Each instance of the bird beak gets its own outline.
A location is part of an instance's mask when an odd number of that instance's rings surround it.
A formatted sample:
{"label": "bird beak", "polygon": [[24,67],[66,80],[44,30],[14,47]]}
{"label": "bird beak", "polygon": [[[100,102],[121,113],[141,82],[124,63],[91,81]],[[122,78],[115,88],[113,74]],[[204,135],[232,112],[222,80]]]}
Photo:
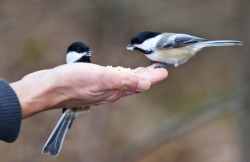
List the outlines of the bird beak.
{"label": "bird beak", "polygon": [[134,46],[130,44],[126,47],[126,49],[131,51],[134,50]]}
{"label": "bird beak", "polygon": [[88,51],[86,55],[84,56],[87,56],[92,57],[93,51]]}

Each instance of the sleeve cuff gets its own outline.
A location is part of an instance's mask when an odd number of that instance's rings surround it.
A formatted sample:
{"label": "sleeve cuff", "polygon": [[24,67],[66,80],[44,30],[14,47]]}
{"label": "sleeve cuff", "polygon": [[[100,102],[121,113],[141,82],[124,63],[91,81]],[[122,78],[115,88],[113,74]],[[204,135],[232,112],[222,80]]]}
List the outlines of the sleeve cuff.
{"label": "sleeve cuff", "polygon": [[2,140],[9,143],[12,142],[13,142],[17,139],[20,129],[22,116],[21,107],[19,101],[15,92],[14,91],[6,81],[0,78],[0,140]]}

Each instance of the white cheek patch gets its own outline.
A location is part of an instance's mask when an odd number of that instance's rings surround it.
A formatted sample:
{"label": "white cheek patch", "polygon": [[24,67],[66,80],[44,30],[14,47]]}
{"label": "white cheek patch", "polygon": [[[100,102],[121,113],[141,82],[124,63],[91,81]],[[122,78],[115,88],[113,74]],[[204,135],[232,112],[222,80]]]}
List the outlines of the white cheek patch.
{"label": "white cheek patch", "polygon": [[154,51],[157,45],[157,44],[161,38],[161,35],[159,35],[157,36],[146,40],[141,44],[136,44],[135,46],[141,49],[148,51]]}
{"label": "white cheek patch", "polygon": [[66,63],[68,64],[69,63],[73,63],[85,55],[87,55],[87,53],[86,52],[80,53],[74,52],[76,51],[72,51],[68,53],[67,52],[66,59]]}

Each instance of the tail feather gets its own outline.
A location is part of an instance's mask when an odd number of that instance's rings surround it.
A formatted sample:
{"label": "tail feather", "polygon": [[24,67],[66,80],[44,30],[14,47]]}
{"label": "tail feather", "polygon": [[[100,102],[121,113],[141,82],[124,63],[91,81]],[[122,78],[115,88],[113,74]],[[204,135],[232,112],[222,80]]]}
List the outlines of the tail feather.
{"label": "tail feather", "polygon": [[84,106],[84,107],[68,108],[63,109],[63,113],[55,127],[48,139],[43,148],[41,153],[45,155],[54,156],[52,157],[58,156],[59,153],[62,147],[63,142],[67,131],[72,125],[79,111],[86,111],[90,109],[90,106]]}
{"label": "tail feather", "polygon": [[63,114],[57,124],[50,136],[46,143],[45,144],[42,150],[42,154],[48,155],[50,156],[54,156],[54,157],[58,155],[61,149],[66,133],[69,127],[69,125],[71,125],[75,118],[74,112],[70,109],[67,109]]}
{"label": "tail feather", "polygon": [[203,41],[196,44],[198,46],[202,48],[205,47],[209,47],[224,46],[242,46],[243,44],[243,42],[242,41],[230,40],[216,40],[214,41]]}

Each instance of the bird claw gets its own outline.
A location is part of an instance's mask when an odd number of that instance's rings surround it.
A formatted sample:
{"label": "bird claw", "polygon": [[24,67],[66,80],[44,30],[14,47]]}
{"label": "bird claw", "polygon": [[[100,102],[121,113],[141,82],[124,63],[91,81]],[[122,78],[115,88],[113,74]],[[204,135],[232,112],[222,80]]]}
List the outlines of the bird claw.
{"label": "bird claw", "polygon": [[154,69],[161,68],[165,68],[166,69],[170,67],[175,67],[175,65],[173,64],[161,64],[163,65],[158,65],[154,67]]}
{"label": "bird claw", "polygon": [[149,60],[148,65],[151,65],[158,62],[155,61],[150,61]]}

